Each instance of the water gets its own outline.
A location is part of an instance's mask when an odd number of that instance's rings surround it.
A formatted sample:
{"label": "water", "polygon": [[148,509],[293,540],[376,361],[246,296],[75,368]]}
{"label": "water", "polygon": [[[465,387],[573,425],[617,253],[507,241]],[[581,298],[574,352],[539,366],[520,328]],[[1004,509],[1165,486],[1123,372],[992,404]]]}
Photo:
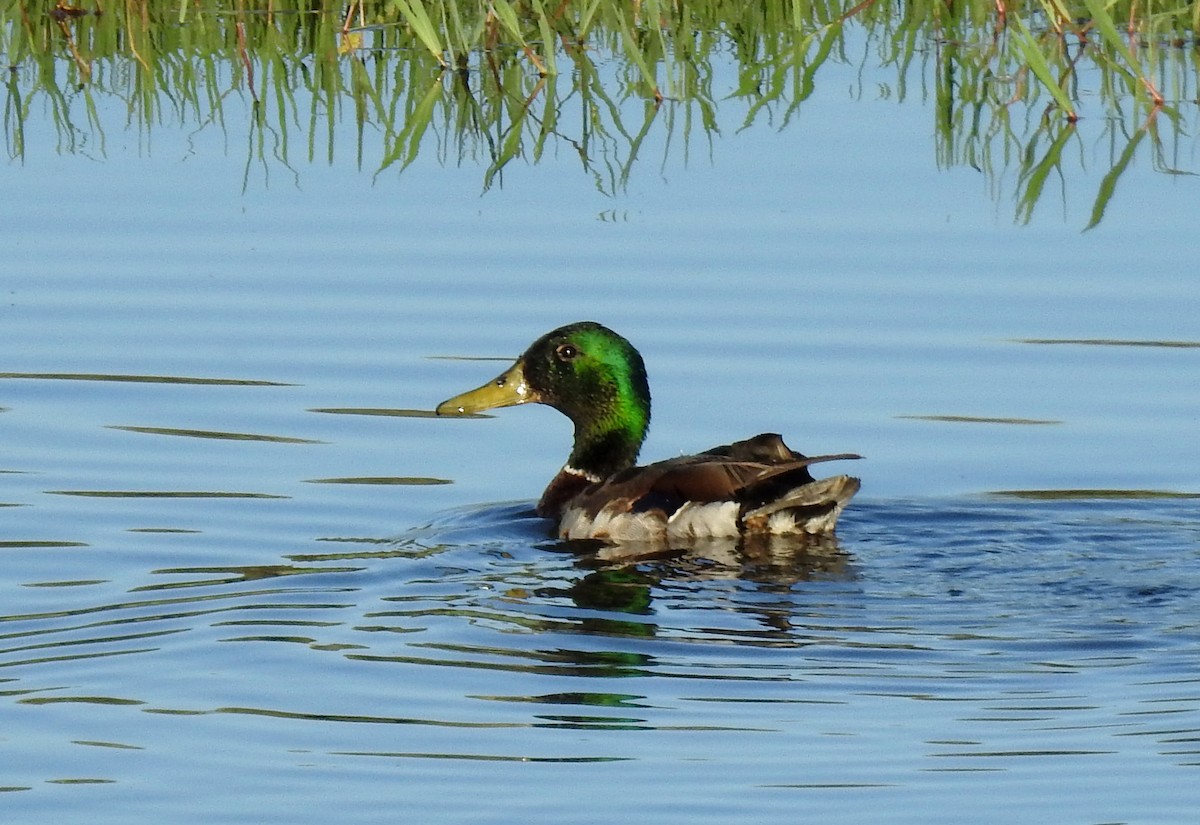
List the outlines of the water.
{"label": "water", "polygon": [[[244,161],[212,133],[155,133],[152,149],[110,133],[105,159],[35,152],[2,170],[8,240],[0,312],[0,559],[0,812],[6,822],[394,821],[399,815],[423,822],[793,821],[1176,823],[1194,818],[1200,747],[1200,546],[1194,377],[1200,348],[1111,344],[1196,340],[1192,179],[1147,174],[1126,178],[1101,227],[1079,234],[1088,198],[1013,227],[972,171],[935,169],[927,139],[930,105],[849,99],[834,72],[789,129],[728,130],[706,158],[641,165],[626,192],[601,194],[567,154],[507,170],[503,185],[480,195],[481,169],[424,156],[402,174],[375,176],[344,160],[244,182]],[[632,339],[648,360],[656,412],[644,457],[665,457],[776,429],[801,451],[861,451],[864,489],[844,517],[837,546],[745,559],[729,548],[609,568],[551,542],[528,508],[568,451],[570,426],[550,409],[501,410],[493,420],[442,420],[413,414],[496,374],[505,358],[554,325],[584,318],[602,320]],[[1025,342],[1097,338],[1108,344]],[[997,491],[1052,491],[1031,499]]]}
{"label": "water", "polygon": [[[65,816],[113,821],[169,813],[188,821],[324,818],[348,809],[361,822],[394,819],[398,808],[428,821],[510,821],[514,815],[597,822],[597,818],[754,816],[781,822],[803,814],[846,823],[886,809],[889,821],[959,821],[964,805],[979,822],[1041,821],[1048,809],[1069,805],[1068,821],[1186,821],[1198,799],[1192,778],[1199,761],[1197,524],[1190,506],[1159,502],[1011,504],[992,499],[864,502],[846,522],[840,548],[744,566],[721,559],[663,561],[629,569],[594,568],[548,545],[522,504],[458,510],[394,542],[370,543],[361,535],[320,536],[283,554],[268,534],[128,533],[107,572],[62,563],[17,591],[5,624],[6,748],[21,751],[5,772],[10,787],[31,789],[4,799],[18,821],[51,805]],[[33,573],[51,549],[9,550],[9,564]]]}

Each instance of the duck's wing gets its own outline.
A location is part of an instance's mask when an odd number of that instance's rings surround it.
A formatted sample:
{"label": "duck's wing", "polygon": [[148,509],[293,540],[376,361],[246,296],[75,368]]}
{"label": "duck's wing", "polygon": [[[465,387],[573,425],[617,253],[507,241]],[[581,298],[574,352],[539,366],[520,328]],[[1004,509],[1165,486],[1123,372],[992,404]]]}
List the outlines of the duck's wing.
{"label": "duck's wing", "polygon": [[[569,495],[542,514],[560,517],[558,532],[563,538],[587,538],[621,542],[671,542],[752,533],[830,535],[843,508],[859,487],[859,480],[843,474],[815,481],[808,468],[818,462],[860,458],[855,453],[806,457],[787,448],[778,435],[766,434],[700,453],[627,469],[603,481],[573,487]],[[546,494],[564,491],[556,478]]]}
{"label": "duck's wing", "polygon": [[596,511],[619,500],[632,512],[660,509],[669,516],[686,503],[734,502],[752,508],[759,508],[794,489],[815,481],[808,468],[813,464],[836,460],[861,458],[855,454],[808,456],[790,450],[778,434],[763,434],[753,438],[714,448],[698,455],[680,457],[629,469],[587,489],[576,498],[573,504]]}
{"label": "duck's wing", "polygon": [[806,458],[805,456],[790,449],[778,433],[762,433],[751,438],[712,448],[699,455],[719,456],[739,460],[760,462],[766,464],[773,464]]}

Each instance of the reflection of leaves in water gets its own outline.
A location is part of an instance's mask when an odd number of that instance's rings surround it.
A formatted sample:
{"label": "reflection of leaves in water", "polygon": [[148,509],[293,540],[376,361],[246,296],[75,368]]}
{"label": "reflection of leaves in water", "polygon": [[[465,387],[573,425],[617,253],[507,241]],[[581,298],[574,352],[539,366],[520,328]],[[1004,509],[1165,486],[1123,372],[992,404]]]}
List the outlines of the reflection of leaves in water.
{"label": "reflection of leaves in water", "polygon": [[1115,191],[1117,182],[1134,157],[1136,149],[1147,133],[1147,129],[1139,129],[1125,146],[1116,162],[1102,180],[1087,228],[1092,229],[1101,222],[1108,204]]}
{"label": "reflection of leaves in water", "polygon": [[323,575],[331,573],[351,573],[358,572],[363,568],[357,567],[305,567],[275,564],[225,567],[187,567],[159,569],[152,572],[158,575],[201,577],[180,581],[139,586],[131,588],[129,592],[153,591],[197,587],[222,586],[230,584],[306,575]]}
{"label": "reflection of leaves in water", "polygon": [[[1006,175],[1015,174],[1016,219],[1029,222],[1053,175],[1061,178],[1074,128],[1055,111],[1083,115],[1087,146],[1108,146],[1107,172],[1093,201],[1090,227],[1101,220],[1121,178],[1150,143],[1157,172],[1186,173],[1166,166],[1157,129],[1165,119],[1177,136],[1193,131],[1157,90],[1153,75],[1169,77],[1171,88],[1191,89],[1196,71],[1185,49],[1166,44],[1193,42],[1194,24],[1188,8],[1111,10],[1098,0],[1076,0],[1045,15],[979,2],[949,16],[936,4],[905,7],[851,0],[838,4],[669,4],[497,2],[476,6],[451,0],[358,3],[355,17],[284,2],[269,14],[232,14],[225,0],[173,12],[120,6],[59,20],[44,16],[10,25],[10,5],[0,11],[8,52],[42,68],[57,60],[63,71],[33,71],[20,61],[9,74],[5,136],[10,157],[26,153],[25,121],[30,112],[49,111],[59,136],[59,152],[105,152],[100,97],[113,95],[139,127],[227,128],[243,119],[230,108],[249,99],[247,176],[257,163],[266,175],[276,163],[297,176],[288,143],[303,145],[310,162],[332,159],[339,118],[354,118],[358,165],[401,172],[423,154],[444,164],[479,165],[486,191],[515,160],[538,162],[556,144],[571,147],[599,190],[612,195],[627,186],[648,136],[657,134],[665,151],[691,156],[689,144],[720,133],[723,116],[747,125],[787,127],[815,89],[822,66],[860,60],[859,71],[894,69],[897,79],[877,84],[903,102],[911,70],[932,61],[939,163],[971,166],[985,173],[996,197]],[[713,91],[714,64],[731,61],[738,77],[731,91]],[[1131,50],[1113,19],[1143,43]],[[377,134],[382,143],[374,154],[364,142]]]}
{"label": "reflection of leaves in water", "polygon": [[74,744],[86,746],[117,749],[118,750],[146,750],[143,746],[122,743],[92,740],[72,740]]}
{"label": "reflection of leaves in water", "polygon": [[565,692],[567,693],[544,694],[528,696],[478,695],[471,697],[493,701],[522,703],[596,707],[637,708],[651,707],[645,701],[645,696],[631,694],[588,692]]}
{"label": "reflection of leaves in water", "polygon": [[0,379],[24,379],[115,382],[120,383],[151,383],[197,385],[281,387],[294,386],[286,383],[263,380],[147,375],[72,373],[28,373],[2,372]]}
{"label": "reflection of leaves in water", "polygon": [[1110,339],[1027,338],[1029,339],[1014,339],[1015,343],[1042,345],[1073,345],[1096,346],[1134,347],[1165,348],[1180,348],[1185,349],[1200,348],[1200,341],[1164,340]]}
{"label": "reflection of leaves in water", "polygon": [[185,535],[198,534],[202,531],[196,529],[168,527],[142,527],[140,528],[128,528],[128,532],[139,533],[168,534],[180,534]]}
{"label": "reflection of leaves in water", "polygon": [[560,764],[585,764],[630,761],[632,757],[587,756],[581,757],[545,757],[529,756],[524,754],[512,755],[466,753],[389,752],[357,751],[331,751],[331,755],[401,759],[408,758],[424,760],[450,760],[494,762],[512,762],[522,764],[537,764],[541,763]]}
{"label": "reflection of leaves in water", "polygon": [[396,539],[363,537],[322,537],[314,540],[321,542],[332,542],[353,545],[364,545],[368,547],[391,545],[392,549],[380,550],[366,549],[335,553],[296,553],[286,556],[289,560],[299,562],[343,561],[361,559],[417,559],[435,556],[444,551],[446,547],[437,545],[428,547],[414,544],[407,544],[396,547]]}
{"label": "reflection of leaves in water", "polygon": [[29,697],[18,700],[21,704],[37,705],[60,704],[90,704],[124,706],[146,704],[140,700],[136,700],[102,696],[50,696],[46,697]]}
{"label": "reflection of leaves in water", "polygon": [[495,416],[481,413],[469,413],[450,415],[440,415],[432,410],[377,408],[310,408],[309,412],[324,414],[397,417],[415,418],[490,418]]}
{"label": "reflection of leaves in water", "polygon": [[972,423],[1018,425],[1054,425],[1063,424],[1060,420],[1011,417],[992,417],[942,414],[923,414],[895,415],[896,419],[952,423]]}
{"label": "reflection of leaves in water", "polygon": [[1200,499],[1200,493],[1160,490],[1130,489],[1031,489],[1029,490],[1009,490],[993,491],[990,495],[1008,498],[1038,500],[1071,500],[1094,499],[1135,500],[1170,499]]}
{"label": "reflection of leaves in water", "polygon": [[[1022,155],[1024,159],[1018,181],[1019,190],[1017,214],[1018,221],[1028,224],[1032,219],[1036,204],[1040,201],[1045,184],[1052,172],[1056,173],[1061,183],[1063,177],[1061,169],[1062,153],[1069,140],[1077,135],[1073,124],[1048,126],[1037,129]],[[1041,156],[1035,159],[1037,142],[1044,129],[1056,132],[1049,146]]]}
{"label": "reflection of leaves in water", "polygon": [[577,605],[601,610],[635,614],[649,614],[651,601],[650,587],[655,583],[654,578],[637,570],[618,569],[598,571],[585,576],[573,585],[568,593]]}
{"label": "reflection of leaves in water", "polygon": [[93,498],[206,499],[247,499],[278,500],[291,498],[285,495],[250,492],[212,491],[143,491],[121,490],[45,490],[45,494]]}
{"label": "reflection of leaves in water", "polygon": [[79,579],[77,580],[51,581],[43,582],[30,582],[22,583],[22,587],[39,588],[89,587],[107,583],[111,580],[105,579]]}
{"label": "reflection of leaves in water", "polygon": [[164,435],[219,440],[254,441],[274,443],[297,444],[321,444],[321,441],[295,437],[203,430],[180,428],[118,425],[107,425],[111,429],[142,434]]}
{"label": "reflection of leaves in water", "polygon": [[412,485],[419,486],[452,484],[452,480],[433,477],[334,477],[330,478],[306,479],[306,483],[329,484],[372,485]]}

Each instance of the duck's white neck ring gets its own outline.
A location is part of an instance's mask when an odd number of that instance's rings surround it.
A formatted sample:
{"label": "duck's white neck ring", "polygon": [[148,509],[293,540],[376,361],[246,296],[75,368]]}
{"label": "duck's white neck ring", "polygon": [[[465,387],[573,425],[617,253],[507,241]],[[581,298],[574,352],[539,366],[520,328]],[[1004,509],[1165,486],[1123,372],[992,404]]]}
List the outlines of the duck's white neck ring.
{"label": "duck's white neck ring", "polygon": [[562,472],[577,477],[584,479],[591,483],[598,483],[603,480],[596,474],[579,469],[568,464],[562,468]]}

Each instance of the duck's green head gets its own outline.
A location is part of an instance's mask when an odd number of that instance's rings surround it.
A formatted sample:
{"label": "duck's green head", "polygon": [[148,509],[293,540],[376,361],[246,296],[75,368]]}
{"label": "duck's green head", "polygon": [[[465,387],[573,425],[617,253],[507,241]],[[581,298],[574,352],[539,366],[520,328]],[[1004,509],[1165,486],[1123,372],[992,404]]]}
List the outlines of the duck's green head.
{"label": "duck's green head", "polygon": [[508,371],[481,387],[445,401],[437,407],[437,414],[462,414],[533,402],[546,404],[566,414],[575,424],[575,445],[567,464],[574,469],[602,478],[634,464],[650,420],[650,396],[645,368],[640,354],[626,339],[596,322],[579,322],[553,330],[536,340]]}

